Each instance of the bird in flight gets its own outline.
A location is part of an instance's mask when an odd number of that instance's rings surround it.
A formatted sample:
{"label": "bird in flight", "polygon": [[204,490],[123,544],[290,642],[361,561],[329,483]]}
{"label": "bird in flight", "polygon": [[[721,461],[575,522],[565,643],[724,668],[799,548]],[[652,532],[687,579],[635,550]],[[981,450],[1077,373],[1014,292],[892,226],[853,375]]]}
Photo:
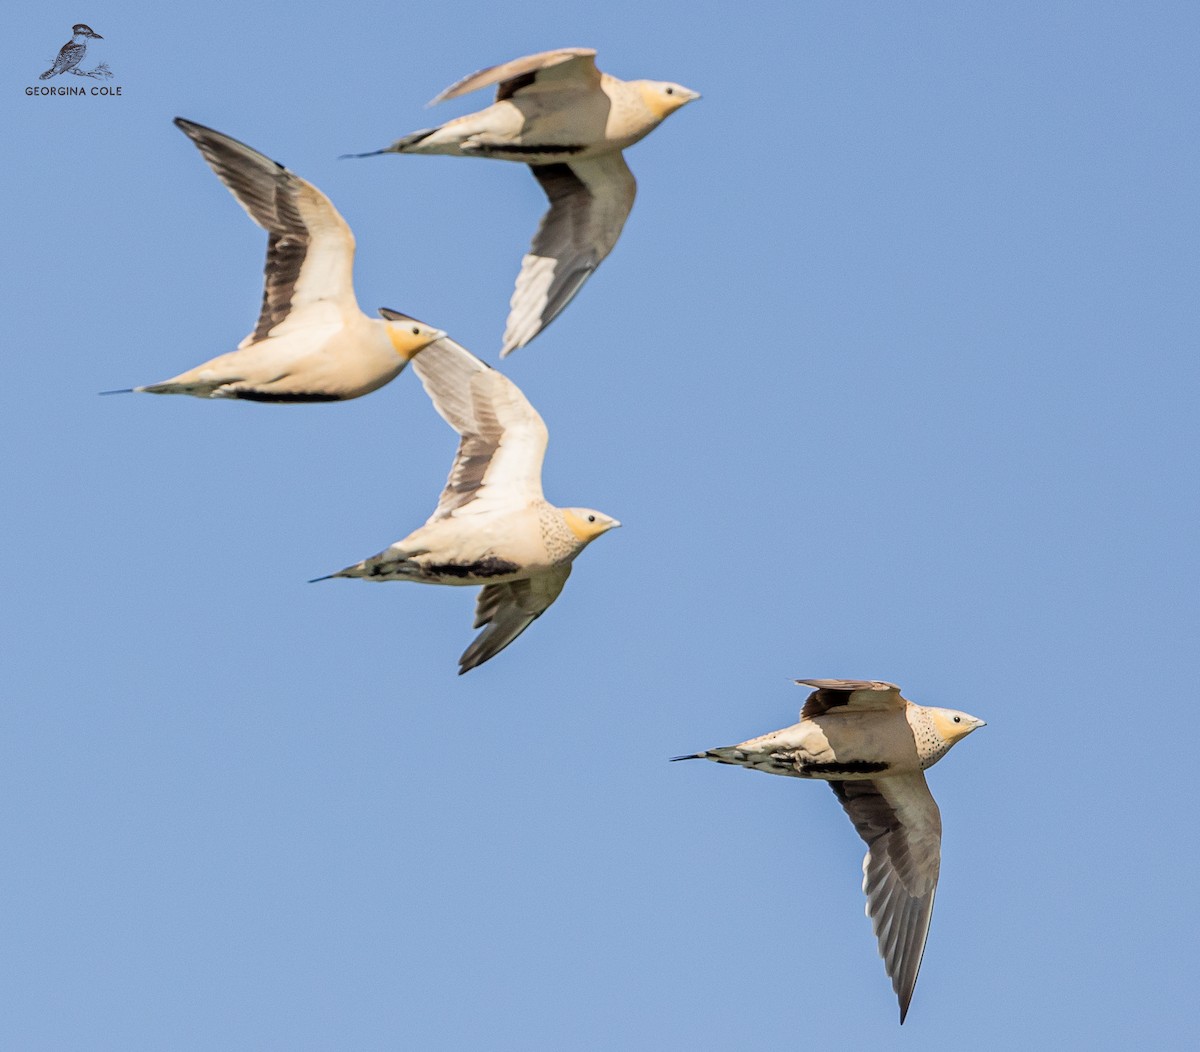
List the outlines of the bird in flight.
{"label": "bird in flight", "polygon": [[738,744],[673,759],[700,758],[786,776],[827,781],[868,848],[863,865],[867,909],[885,966],[899,1000],[901,1025],[907,1015],[928,935],[940,865],[941,818],[923,774],[957,742],[986,723],[958,710],[920,706],[906,700],[893,683],[813,678],[795,682],[816,688],[806,700],[797,724]]}
{"label": "bird in flight", "polygon": [[261,311],[255,329],[231,352],[219,356],[173,378],[126,391],[284,403],[328,402],[352,399],[376,390],[397,376],[415,355],[446,334],[397,311],[380,308],[381,320],[368,317],[359,309],[352,282],[355,239],[349,227],[325,194],[289,170],[234,138],[179,117],[175,124],[195,143],[208,163],[252,219],[269,233]]}
{"label": "bird in flight", "polygon": [[85,57],[88,39],[105,39],[84,23],[74,24],[72,39],[62,46],[51,68],[39,75],[39,79],[45,80],[57,75],[69,72],[76,68]]}
{"label": "bird in flight", "polygon": [[558,508],[544,499],[540,475],[548,437],[546,425],[515,384],[451,340],[443,338],[416,357],[413,367],[437,410],[461,437],[453,466],[434,513],[423,526],[376,555],[319,580],[340,577],[459,586],[480,586],[474,627],[484,629],[460,657],[459,675],[480,665],[508,646],[556,600],[570,575],[573,561],[592,540],[621,524],[594,508]]}
{"label": "bird in flight", "polygon": [[480,111],[407,135],[381,150],[359,156],[393,153],[438,154],[492,158],[527,163],[551,202],[520,268],[503,339],[502,357],[527,344],[561,312],[616,243],[635,199],[636,182],[621,152],[644,137],[672,113],[700,95],[680,84],[646,80],[624,81],[597,70],[594,48],[564,48],[521,58],[471,74],[440,93],[430,105],[497,84],[496,103]]}

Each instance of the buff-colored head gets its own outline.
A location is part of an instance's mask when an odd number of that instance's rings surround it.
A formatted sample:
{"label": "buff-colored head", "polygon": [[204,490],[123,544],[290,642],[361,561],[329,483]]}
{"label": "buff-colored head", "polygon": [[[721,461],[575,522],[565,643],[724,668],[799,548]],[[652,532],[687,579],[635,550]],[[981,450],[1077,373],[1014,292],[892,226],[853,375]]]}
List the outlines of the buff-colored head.
{"label": "buff-colored head", "polygon": [[659,122],[675,111],[690,102],[700,98],[699,93],[675,83],[642,80],[633,82],[637,88],[644,103]]}
{"label": "buff-colored head", "polygon": [[986,725],[985,721],[961,711],[941,708],[926,707],[926,711],[931,718],[938,734],[945,742],[948,748],[975,730]]}
{"label": "buff-colored head", "polygon": [[606,532],[621,525],[619,521],[594,509],[582,508],[562,508],[561,512],[568,527],[581,544],[585,545]]}
{"label": "buff-colored head", "polygon": [[387,334],[395,351],[406,363],[427,346],[446,336],[446,332],[420,322],[404,314],[385,308],[380,308],[379,312],[383,318]]}

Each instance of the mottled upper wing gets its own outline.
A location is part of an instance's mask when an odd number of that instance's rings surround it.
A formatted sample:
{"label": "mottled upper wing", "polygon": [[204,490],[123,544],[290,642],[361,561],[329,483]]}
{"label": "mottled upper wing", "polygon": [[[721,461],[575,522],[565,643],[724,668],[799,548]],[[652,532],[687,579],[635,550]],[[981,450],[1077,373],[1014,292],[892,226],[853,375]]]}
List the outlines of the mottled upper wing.
{"label": "mottled upper wing", "polygon": [[801,711],[801,719],[809,719],[823,714],[833,708],[848,707],[858,711],[874,711],[904,709],[908,702],[900,695],[900,688],[888,682],[827,679],[801,679],[794,682],[817,688],[807,699]]}
{"label": "mottled upper wing", "polygon": [[501,353],[502,357],[528,343],[563,310],[615,244],[634,203],[637,182],[618,150],[595,157],[558,164],[534,165],[530,168],[550,200],[550,210],[543,216],[528,253],[524,256],[513,294]]}
{"label": "mottled upper wing", "polygon": [[428,105],[432,105],[463,95],[492,84],[498,84],[497,101],[507,98],[518,92],[533,88],[568,86],[599,89],[601,75],[594,62],[595,50],[586,48],[563,48],[536,54],[474,72],[458,81],[436,96]]}
{"label": "mottled upper wing", "polygon": [[76,44],[72,41],[68,41],[60,50],[52,67],[47,73],[42,74],[40,79],[46,79],[50,76],[67,72],[75,68],[82,60],[86,52],[86,44]]}
{"label": "mottled upper wing", "polygon": [[460,658],[460,675],[493,657],[512,642],[551,605],[561,592],[571,571],[569,563],[527,579],[506,583],[488,585],[482,588],[477,601],[474,628],[485,628]]}
{"label": "mottled upper wing", "polygon": [[175,124],[191,138],[215,172],[254,221],[269,232],[262,306],[255,330],[242,341],[242,346],[261,340],[301,310],[326,301],[341,311],[358,309],[351,282],[355,244],[351,230],[327,197],[305,180],[234,138],[178,117]]}
{"label": "mottled upper wing", "polygon": [[913,996],[930,924],[940,865],[941,815],[921,773],[870,780],[835,781],[830,784],[868,848],[863,865],[867,909],[885,966],[899,1000],[902,1024]]}
{"label": "mottled upper wing", "polygon": [[488,511],[508,507],[522,507],[542,498],[541,469],[548,438],[545,424],[516,385],[453,341],[443,337],[414,357],[412,365],[439,413],[462,437],[452,468],[431,522],[472,504],[472,510]]}

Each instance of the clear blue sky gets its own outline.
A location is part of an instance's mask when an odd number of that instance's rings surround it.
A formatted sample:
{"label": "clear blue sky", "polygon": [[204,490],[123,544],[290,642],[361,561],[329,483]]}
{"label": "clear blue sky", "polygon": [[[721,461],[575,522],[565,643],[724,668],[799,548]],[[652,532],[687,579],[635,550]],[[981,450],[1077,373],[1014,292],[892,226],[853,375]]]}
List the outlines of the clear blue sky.
{"label": "clear blue sky", "polygon": [[[1197,627],[1198,7],[1189,3],[572,3],[66,3],[10,9],[4,47],[3,265],[5,702],[0,709],[0,1046],[11,1049],[703,1049],[735,1044],[940,1050],[1185,1048],[1198,1040],[1195,796]],[[494,364],[514,275],[544,202],[521,166],[446,158],[335,159],[485,103],[480,95],[427,112],[422,103],[462,74],[521,54],[587,44],[614,75],[677,80],[705,94],[627,155],[641,190],[621,243],[561,319],[503,366],[548,420],[547,496],[608,511],[626,524],[588,549],[558,604],[506,653],[461,679],[454,662],[472,636],[470,591],[306,580],[380,550],[430,514],[456,444],[412,375],[345,406],[280,407],[95,393],[163,378],[234,346],[257,317],[264,240],[170,120],[180,114],[243,139],[322,187],[357,231],[359,300],[431,321]],[[859,840],[826,787],[667,758],[790,724],[804,698],[795,676],[887,678],[917,701],[966,709],[990,722],[929,773],[945,824],[942,878],[925,964],[904,1030],[862,907]],[[25,97],[80,18],[99,31],[122,98],[52,100]]]}

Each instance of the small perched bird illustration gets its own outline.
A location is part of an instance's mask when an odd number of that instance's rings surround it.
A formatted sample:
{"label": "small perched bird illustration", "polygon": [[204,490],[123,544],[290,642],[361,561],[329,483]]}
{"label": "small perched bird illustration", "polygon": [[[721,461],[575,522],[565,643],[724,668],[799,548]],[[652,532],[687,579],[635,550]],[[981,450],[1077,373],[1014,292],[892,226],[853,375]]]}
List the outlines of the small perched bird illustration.
{"label": "small perched bird illustration", "polygon": [[563,310],[614,246],[635,200],[636,182],[621,152],[647,135],[671,113],[699,97],[698,93],[675,83],[642,80],[626,82],[597,70],[594,49],[566,48],[536,54],[476,72],[443,91],[431,104],[458,97],[488,85],[498,84],[496,102],[488,108],[406,136],[382,150],[360,156],[388,153],[437,154],[504,159],[528,164],[550,201],[518,276],[503,341],[502,357],[528,343]]}
{"label": "small perched bird illustration", "polygon": [[868,847],[863,866],[867,909],[887,971],[899,1000],[901,1025],[911,1002],[930,924],[940,864],[941,817],[922,772],[943,757],[955,743],[985,724],[983,720],[956,710],[919,706],[903,698],[898,687],[890,683],[829,679],[796,680],[815,689],[806,701],[797,724],[739,744],[673,759],[701,758],[781,775],[827,781]]}
{"label": "small perched bird illustration", "polygon": [[269,234],[261,312],[256,327],[234,350],[166,381],[129,389],[140,392],[285,403],[325,402],[352,399],[376,390],[397,376],[416,354],[446,334],[396,311],[381,309],[382,320],[370,318],[359,309],[351,281],[355,243],[351,230],[326,196],[299,176],[233,138],[178,117],[174,123],[187,134],[251,218]]}
{"label": "small perched bird illustration", "polygon": [[546,425],[515,384],[451,340],[442,339],[423,352],[413,365],[437,411],[462,436],[451,472],[433,515],[423,526],[380,553],[328,577],[352,577],[375,581],[402,580],[453,586],[481,586],[473,628],[484,628],[459,659],[459,675],[501,652],[555,601],[565,585],[575,558],[593,540],[621,523],[592,508],[557,508],[542,497],[541,470],[548,437]]}
{"label": "small perched bird illustration", "polygon": [[95,32],[87,25],[80,23],[72,27],[73,38],[62,46],[51,68],[40,75],[39,79],[44,80],[57,75],[69,72],[77,67],[86,55],[88,39],[104,39],[101,35]]}

